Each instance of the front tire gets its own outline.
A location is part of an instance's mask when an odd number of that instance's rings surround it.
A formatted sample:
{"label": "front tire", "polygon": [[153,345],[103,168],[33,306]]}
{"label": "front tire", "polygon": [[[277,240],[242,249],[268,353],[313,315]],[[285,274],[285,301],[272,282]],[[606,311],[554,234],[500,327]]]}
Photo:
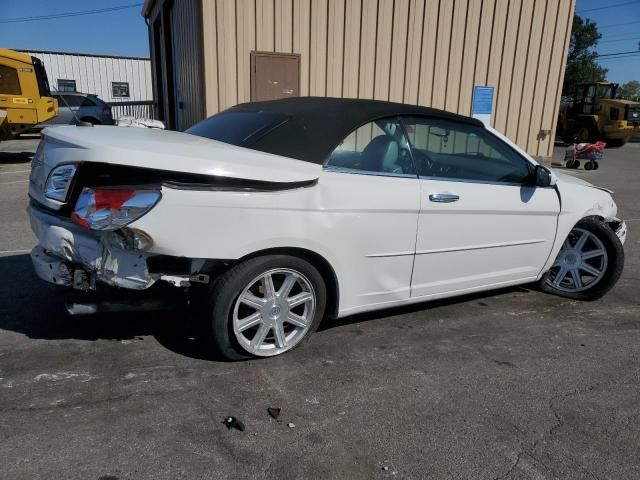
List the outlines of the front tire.
{"label": "front tire", "polygon": [[284,255],[271,255],[249,259],[235,266],[219,277],[212,286],[208,311],[209,341],[225,359],[234,360],[280,355],[302,344],[317,328],[324,314],[326,302],[326,287],[322,277],[315,267],[303,259]]}
{"label": "front tire", "polygon": [[624,264],[624,251],[621,243],[613,231],[603,222],[594,218],[584,218],[570,232],[550,270],[543,276],[540,282],[540,287],[543,291],[572,299],[583,300],[595,300],[600,298],[610,290],[618,280],[622,272]]}

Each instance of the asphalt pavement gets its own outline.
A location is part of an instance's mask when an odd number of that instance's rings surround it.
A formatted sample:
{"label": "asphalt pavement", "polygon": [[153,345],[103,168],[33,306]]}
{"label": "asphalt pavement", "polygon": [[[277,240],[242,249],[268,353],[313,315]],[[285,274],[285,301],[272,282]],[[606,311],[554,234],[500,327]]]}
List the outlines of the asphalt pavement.
{"label": "asphalt pavement", "polygon": [[[571,301],[525,288],[516,288],[352,317],[326,324],[301,349],[273,359],[232,363],[216,360],[198,345],[188,313],[70,317],[64,310],[60,290],[36,279],[27,252],[36,244],[25,213],[29,158],[35,150],[37,138],[0,143],[0,456],[0,478],[13,479],[273,479],[410,479],[629,479],[640,476],[640,143],[606,151],[600,170],[570,172],[595,184],[611,188],[629,227],[625,270],[617,286],[602,300],[591,303]],[[229,430],[221,423],[230,414],[244,422],[245,431]],[[277,420],[268,415],[268,407],[282,408]]]}

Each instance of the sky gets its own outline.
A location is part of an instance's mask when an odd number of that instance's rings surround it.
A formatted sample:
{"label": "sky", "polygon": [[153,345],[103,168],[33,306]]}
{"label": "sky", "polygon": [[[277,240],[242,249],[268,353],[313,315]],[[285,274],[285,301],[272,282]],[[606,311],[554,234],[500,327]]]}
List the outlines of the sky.
{"label": "sky", "polygon": [[[0,47],[19,49],[46,50],[149,57],[148,30],[141,13],[143,0],[55,0],[0,0]],[[13,23],[5,23],[10,19],[119,7],[128,5],[136,5],[135,7],[96,14],[44,20]]]}
{"label": "sky", "polygon": [[[141,15],[141,6],[90,15],[14,23],[5,23],[9,19],[65,13],[141,4],[144,0],[103,0],[97,1],[73,0],[0,0],[0,47],[40,50],[53,50],[116,55],[149,56],[147,27]],[[630,51],[638,51],[640,39],[640,0],[577,0],[576,13],[597,22],[603,36],[596,50],[601,54]],[[600,59],[601,65],[609,69],[608,80],[621,83],[631,80],[640,80],[640,56],[623,58],[605,57]]]}
{"label": "sky", "polygon": [[[600,55],[619,52],[639,51],[640,33],[640,0],[577,0],[576,13],[582,17],[595,21],[602,36],[596,49]],[[640,80],[640,54],[626,58],[606,57],[599,58],[599,64],[608,69],[607,80],[621,84],[631,80]]]}

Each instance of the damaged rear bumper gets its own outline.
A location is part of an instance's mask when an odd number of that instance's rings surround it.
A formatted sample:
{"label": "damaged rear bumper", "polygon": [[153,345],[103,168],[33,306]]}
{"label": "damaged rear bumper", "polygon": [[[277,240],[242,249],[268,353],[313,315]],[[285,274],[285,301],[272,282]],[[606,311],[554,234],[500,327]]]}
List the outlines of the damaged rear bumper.
{"label": "damaged rear bumper", "polygon": [[147,264],[148,253],[127,249],[125,239],[120,232],[91,232],[68,220],[31,206],[27,210],[30,217],[32,229],[40,243],[30,252],[36,274],[42,279],[53,284],[68,286],[83,290],[87,290],[93,287],[97,280],[113,286],[137,290],[148,289],[161,276],[150,273]]}

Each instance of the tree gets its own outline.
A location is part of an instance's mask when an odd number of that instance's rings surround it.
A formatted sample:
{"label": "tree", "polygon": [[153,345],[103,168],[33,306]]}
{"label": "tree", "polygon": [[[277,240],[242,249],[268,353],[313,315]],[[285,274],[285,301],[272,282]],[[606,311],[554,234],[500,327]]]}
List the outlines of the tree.
{"label": "tree", "polygon": [[575,14],[572,29],[569,47],[563,87],[563,93],[568,93],[571,87],[579,83],[604,81],[608,70],[600,66],[597,62],[597,53],[593,49],[597,44],[602,35],[598,31],[596,23],[588,19],[584,19]]}
{"label": "tree", "polygon": [[622,98],[633,100],[637,100],[640,96],[640,81],[633,80],[623,84],[618,90],[618,96]]}

